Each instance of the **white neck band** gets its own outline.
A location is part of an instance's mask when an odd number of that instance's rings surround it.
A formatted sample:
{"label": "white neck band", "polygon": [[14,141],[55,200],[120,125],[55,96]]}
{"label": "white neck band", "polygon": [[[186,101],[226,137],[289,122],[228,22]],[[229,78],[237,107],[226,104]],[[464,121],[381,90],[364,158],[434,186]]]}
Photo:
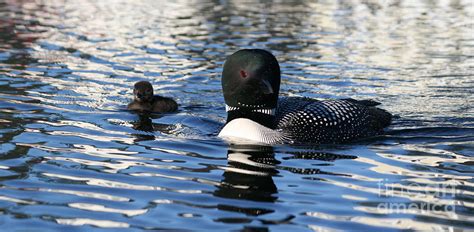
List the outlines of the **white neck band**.
{"label": "white neck band", "polygon": [[[275,108],[271,109],[260,109],[256,108],[258,109],[251,109],[252,112],[256,112],[265,114],[275,116],[276,112],[276,110]],[[226,111],[226,112],[238,110],[242,109],[239,107],[228,106],[227,104],[225,105]]]}

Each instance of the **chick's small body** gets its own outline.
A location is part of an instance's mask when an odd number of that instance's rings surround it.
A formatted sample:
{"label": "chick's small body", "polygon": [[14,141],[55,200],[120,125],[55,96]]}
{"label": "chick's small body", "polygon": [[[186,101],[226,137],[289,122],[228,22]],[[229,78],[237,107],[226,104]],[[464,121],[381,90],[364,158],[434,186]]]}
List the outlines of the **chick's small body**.
{"label": "chick's small body", "polygon": [[128,110],[141,111],[151,112],[158,113],[162,113],[175,112],[178,108],[178,104],[171,98],[159,96],[153,94],[153,88],[150,82],[146,81],[140,81],[135,84],[133,94],[134,92],[134,100],[128,104]]}

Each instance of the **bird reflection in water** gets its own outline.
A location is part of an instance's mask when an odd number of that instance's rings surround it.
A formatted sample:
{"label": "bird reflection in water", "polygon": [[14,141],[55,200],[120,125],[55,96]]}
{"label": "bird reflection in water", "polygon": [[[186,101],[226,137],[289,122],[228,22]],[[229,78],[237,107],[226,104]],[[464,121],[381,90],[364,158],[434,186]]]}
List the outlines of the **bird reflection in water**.
{"label": "bird reflection in water", "polygon": [[[218,185],[214,195],[219,197],[233,199],[245,200],[266,203],[272,203],[278,201],[278,189],[272,177],[279,175],[279,171],[288,171],[300,175],[313,175],[317,174],[332,175],[344,175],[346,174],[322,171],[315,168],[307,168],[289,167],[282,165],[282,161],[276,160],[275,155],[274,148],[270,146],[246,145],[231,145],[228,151],[228,163],[225,169],[220,185]],[[353,159],[358,158],[355,156],[334,154],[322,152],[306,151],[300,151],[298,152],[285,152],[292,156],[282,158],[284,160],[293,159],[316,160],[331,162],[340,159]],[[257,216],[272,213],[276,211],[268,207],[243,207],[235,205],[227,205],[221,204],[217,207],[222,210],[242,213],[249,216]],[[294,216],[290,215],[282,220],[270,221],[261,219],[257,219],[265,224],[275,224],[288,223]],[[248,221],[248,218],[224,218],[219,219],[219,221],[226,222],[235,222],[241,220]],[[255,204],[261,206],[263,204]]]}
{"label": "bird reflection in water", "polygon": [[[153,132],[158,131],[162,133],[168,134],[172,133],[170,132],[175,129],[175,126],[168,124],[153,123],[152,119],[157,119],[163,116],[160,115],[147,113],[143,112],[144,113],[139,113],[137,114],[138,118],[138,120],[131,122],[132,126],[132,128],[138,131],[147,132]],[[135,133],[137,134],[132,134],[136,137],[136,141],[154,140],[156,136],[152,133],[145,133],[147,134],[139,133]]]}
{"label": "bird reflection in water", "polygon": [[228,164],[223,175],[223,179],[219,188],[214,195],[227,198],[242,199],[265,202],[273,202],[278,198],[273,194],[277,193],[277,188],[273,181],[272,177],[278,173],[276,167],[281,161],[276,160],[272,147],[264,146],[259,146],[241,145],[239,146],[232,146],[228,152]]}

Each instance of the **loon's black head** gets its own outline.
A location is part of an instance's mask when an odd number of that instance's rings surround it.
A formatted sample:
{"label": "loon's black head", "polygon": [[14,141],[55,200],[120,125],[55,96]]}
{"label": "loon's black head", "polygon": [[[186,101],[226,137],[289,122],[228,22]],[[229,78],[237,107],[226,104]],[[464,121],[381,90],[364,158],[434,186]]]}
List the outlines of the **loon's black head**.
{"label": "loon's black head", "polygon": [[260,49],[244,49],[236,52],[228,57],[224,65],[222,76],[222,86],[226,105],[230,108],[265,109],[274,109],[277,105],[280,83],[280,68],[277,60],[270,52]]}
{"label": "loon's black head", "polygon": [[152,101],[153,97],[154,94],[152,85],[150,82],[146,81],[138,81],[134,86],[134,91],[133,89],[134,97],[135,101],[140,102],[147,102]]}

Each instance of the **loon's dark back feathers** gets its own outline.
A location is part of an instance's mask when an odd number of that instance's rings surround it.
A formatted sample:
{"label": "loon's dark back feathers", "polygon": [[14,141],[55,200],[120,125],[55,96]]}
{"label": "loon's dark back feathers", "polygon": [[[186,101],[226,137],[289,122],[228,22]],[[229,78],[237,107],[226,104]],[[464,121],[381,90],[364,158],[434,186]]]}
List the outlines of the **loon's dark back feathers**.
{"label": "loon's dark back feathers", "polygon": [[355,140],[360,138],[378,135],[382,133],[384,128],[390,124],[391,120],[391,114],[381,109],[374,107],[377,102],[373,101],[359,101],[352,99],[330,100],[319,100],[307,98],[296,97],[280,98],[277,109],[276,116],[277,129],[281,130],[294,141],[298,143],[309,143],[328,144],[345,142]]}
{"label": "loon's dark back feathers", "polygon": [[368,106],[376,106],[382,104],[373,100],[356,100],[351,98],[347,98],[345,99],[341,99],[347,101],[361,105]]}

